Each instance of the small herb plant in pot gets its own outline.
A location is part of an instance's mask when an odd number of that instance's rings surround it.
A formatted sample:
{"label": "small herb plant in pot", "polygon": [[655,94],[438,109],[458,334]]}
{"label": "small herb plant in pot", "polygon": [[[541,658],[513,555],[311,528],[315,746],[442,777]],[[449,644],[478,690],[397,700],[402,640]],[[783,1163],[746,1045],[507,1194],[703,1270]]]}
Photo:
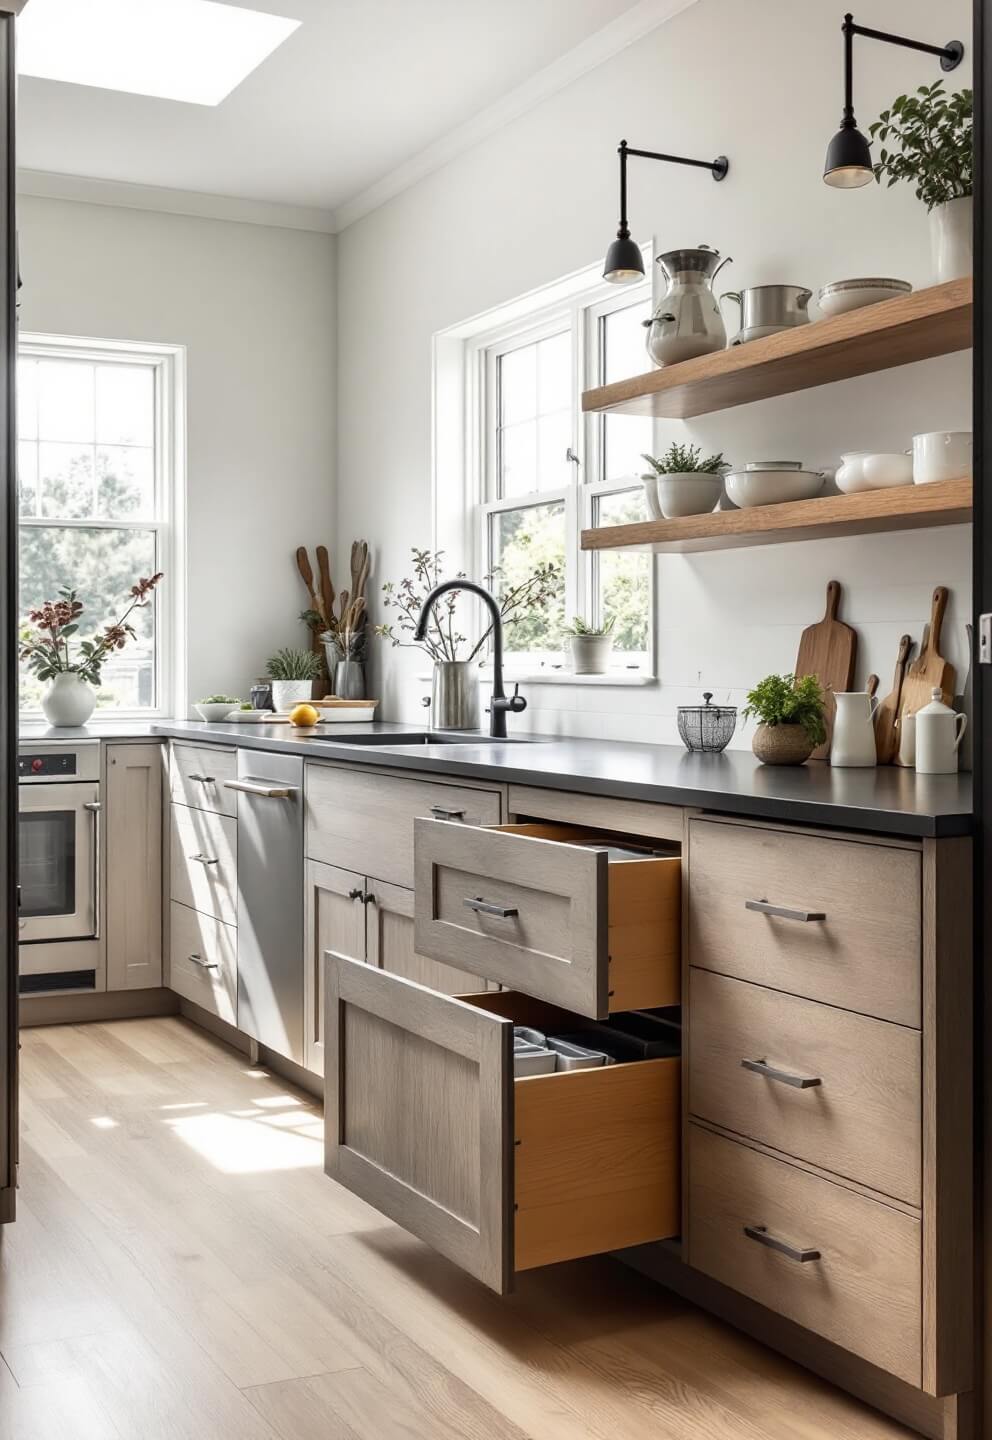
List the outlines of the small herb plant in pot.
{"label": "small herb plant in pot", "polygon": [[321,660],[313,651],[289,647],[285,647],[276,652],[267,662],[266,671],[272,682],[272,702],[277,712],[289,711],[296,705],[312,698],[313,682],[320,677],[321,669]]}
{"label": "small herb plant in pot", "polygon": [[914,185],[917,198],[925,204],[930,218],[931,249],[936,282],[941,283],[972,274],[973,118],[973,91],[967,88],[949,95],[940,80],[929,86],[922,86],[912,95],[899,95],[869,128],[873,139],[882,143],[873,169],[877,180],[890,186],[904,181]]}
{"label": "small herb plant in pot", "polygon": [[571,656],[573,672],[577,674],[605,674],[608,670],[613,647],[615,617],[611,617],[606,623],[599,627],[590,625],[578,616],[574,616],[571,623],[562,628]]}
{"label": "small herb plant in pot", "polygon": [[699,446],[673,444],[660,458],[646,454],[642,456],[651,466],[655,474],[642,476],[650,511],[652,488],[656,489],[657,501],[663,516],[669,519],[711,512],[719,502],[723,489],[723,476],[730,467],[724,462],[722,452],[702,459]]}
{"label": "small herb plant in pot", "polygon": [[754,718],[759,722],[751,744],[754,754],[762,763],[770,765],[801,765],[808,760],[814,749],[826,739],[825,706],[823,694],[816,676],[798,678],[791,674],[781,675],[772,674],[766,677],[748,692],[744,719]]}

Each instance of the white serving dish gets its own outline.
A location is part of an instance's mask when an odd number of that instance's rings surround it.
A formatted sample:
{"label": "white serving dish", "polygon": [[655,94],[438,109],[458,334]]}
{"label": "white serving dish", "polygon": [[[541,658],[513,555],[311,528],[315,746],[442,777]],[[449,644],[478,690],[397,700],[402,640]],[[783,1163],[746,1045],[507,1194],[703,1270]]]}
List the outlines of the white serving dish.
{"label": "white serving dish", "polygon": [[288,721],[288,714],[277,716],[274,712],[266,710],[251,710],[243,711],[235,708],[227,717],[227,723],[272,723],[278,721]]}
{"label": "white serving dish", "polygon": [[753,508],[765,505],[793,502],[812,498],[821,490],[824,480],[824,473],[808,471],[796,467],[796,462],[762,462],[762,467],[752,466],[728,474],[725,478],[726,491],[730,499],[741,508]]}
{"label": "white serving dish", "polygon": [[697,472],[659,475],[657,479],[657,494],[660,507],[665,518],[670,519],[708,513],[715,509],[723,491],[723,476]]}
{"label": "white serving dish", "polygon": [[367,723],[373,720],[376,707],[376,701],[363,705],[336,706],[323,708],[318,707],[320,716],[320,723],[341,724]]}
{"label": "white serving dish", "polygon": [[916,484],[936,483],[959,478],[970,478],[972,474],[973,441],[972,432],[929,432],[913,436],[912,476]]}
{"label": "white serving dish", "polygon": [[203,721],[210,723],[219,723],[231,715],[238,707],[227,703],[213,703],[211,704],[195,704],[193,708]]}
{"label": "white serving dish", "polygon": [[833,282],[821,288],[817,295],[817,304],[825,316],[832,317],[903,295],[912,293],[912,285],[908,282],[892,278],[866,277]]}
{"label": "white serving dish", "polygon": [[905,486],[913,482],[913,462],[910,454],[899,452],[849,452],[841,456],[842,462],[835,475],[836,484],[843,493],[852,493]]}

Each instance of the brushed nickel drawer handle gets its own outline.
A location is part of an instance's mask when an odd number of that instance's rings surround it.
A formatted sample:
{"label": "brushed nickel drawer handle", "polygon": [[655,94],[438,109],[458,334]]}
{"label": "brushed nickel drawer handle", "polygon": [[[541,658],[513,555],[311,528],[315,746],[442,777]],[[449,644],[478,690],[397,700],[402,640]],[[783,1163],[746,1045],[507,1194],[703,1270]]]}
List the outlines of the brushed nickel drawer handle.
{"label": "brushed nickel drawer handle", "polygon": [[820,1077],[811,1077],[798,1075],[783,1071],[769,1065],[765,1059],[755,1060],[745,1058],[741,1060],[741,1067],[765,1078],[798,1089],[807,1089],[820,1086],[823,1082]]}
{"label": "brushed nickel drawer handle", "polygon": [[216,783],[215,777],[190,772],[187,779],[206,785]]}
{"label": "brushed nickel drawer handle", "polygon": [[811,1248],[796,1248],[770,1234],[765,1226],[744,1226],[743,1230],[746,1237],[798,1263],[806,1263],[821,1259],[821,1251]]}
{"label": "brushed nickel drawer handle", "polygon": [[197,853],[188,855],[188,859],[202,864],[205,866],[217,865],[219,862],[218,858],[212,857],[208,857],[201,853]]}
{"label": "brushed nickel drawer handle", "polygon": [[204,961],[198,953],[192,953],[187,957],[190,962],[205,970],[217,970],[220,966],[215,962]]}
{"label": "brushed nickel drawer handle", "polygon": [[745,900],[745,909],[775,917],[804,923],[827,920],[825,912],[800,909],[777,905],[763,900]]}
{"label": "brushed nickel drawer handle", "polygon": [[485,901],[483,897],[465,897],[463,901],[464,906],[476,912],[502,919],[516,918],[519,914],[518,907],[505,906]]}
{"label": "brushed nickel drawer handle", "polygon": [[448,821],[461,819],[465,819],[466,811],[463,809],[447,809],[439,805],[432,805],[430,808],[430,814],[435,819]]}
{"label": "brushed nickel drawer handle", "polygon": [[298,793],[298,787],[270,785],[239,780],[228,780],[223,783],[226,789],[262,798],[290,799]]}

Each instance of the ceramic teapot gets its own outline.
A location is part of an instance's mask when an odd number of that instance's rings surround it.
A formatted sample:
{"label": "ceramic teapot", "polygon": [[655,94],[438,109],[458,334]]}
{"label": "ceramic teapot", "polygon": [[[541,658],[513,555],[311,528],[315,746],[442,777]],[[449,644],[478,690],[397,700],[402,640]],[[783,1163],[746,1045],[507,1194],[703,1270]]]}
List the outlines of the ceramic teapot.
{"label": "ceramic teapot", "polygon": [[955,773],[958,769],[958,750],[968,722],[966,715],[957,713],[944,703],[941,690],[934,687],[930,703],[920,709],[915,715],[916,727],[915,765],[918,773],[927,774]]}
{"label": "ceramic teapot", "polygon": [[705,245],[694,248],[683,248],[666,252],[656,257],[666,288],[651,320],[643,322],[647,330],[647,349],[652,360],[660,366],[676,363],[726,348],[727,333],[713,285],[717,274],[732,258],[728,256],[721,259],[719,252]]}

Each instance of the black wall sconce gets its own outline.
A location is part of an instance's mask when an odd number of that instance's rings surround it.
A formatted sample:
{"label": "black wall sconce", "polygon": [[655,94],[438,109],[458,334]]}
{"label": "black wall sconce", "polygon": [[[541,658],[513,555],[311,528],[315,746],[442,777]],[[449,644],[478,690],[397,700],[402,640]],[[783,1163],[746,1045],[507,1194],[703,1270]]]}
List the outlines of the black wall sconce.
{"label": "black wall sconce", "polygon": [[718,156],[714,161],[704,161],[632,148],[622,139],[618,148],[620,159],[620,220],[617,236],[608,249],[604,267],[604,279],[617,284],[632,283],[643,278],[645,272],[640,247],[631,239],[627,216],[627,181],[626,176],[628,156],[634,156],[706,169],[715,181],[722,181],[728,173],[729,162],[726,156]]}
{"label": "black wall sconce", "polygon": [[951,71],[957,67],[964,55],[963,43],[955,39],[944,46],[935,46],[856,24],[849,12],[845,15],[842,28],[845,48],[845,101],[841,127],[828,146],[823,177],[826,183],[837,188],[856,188],[871,182],[874,178],[869,141],[857,127],[853,105],[853,40],[856,35],[939,56],[942,70]]}

